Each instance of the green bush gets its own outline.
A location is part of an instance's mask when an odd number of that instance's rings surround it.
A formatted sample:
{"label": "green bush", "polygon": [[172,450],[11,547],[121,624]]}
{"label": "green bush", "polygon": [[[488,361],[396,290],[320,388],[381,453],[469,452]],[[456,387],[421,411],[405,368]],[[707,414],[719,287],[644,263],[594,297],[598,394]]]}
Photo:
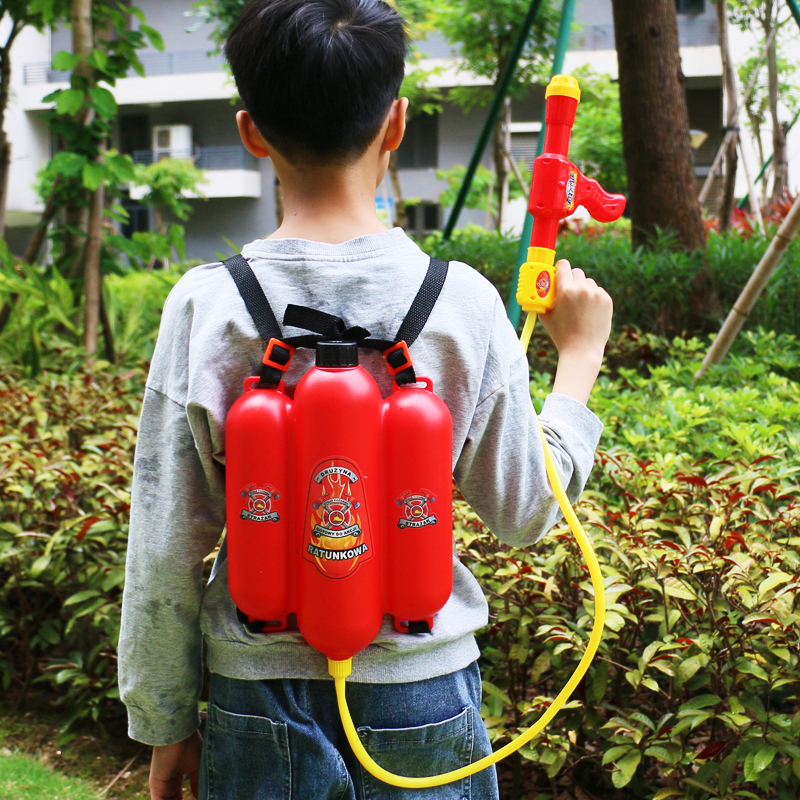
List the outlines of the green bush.
{"label": "green bush", "polygon": [[[605,580],[608,609],[604,641],[585,681],[553,724],[521,752],[532,764],[541,799],[556,799],[565,788],[578,786],[602,798],[776,798],[786,800],[800,795],[800,705],[798,701],[800,617],[796,596],[800,587],[800,510],[797,474],[800,387],[753,356],[738,356],[701,385],[690,380],[700,363],[699,342],[674,341],[667,360],[646,379],[632,371],[602,381],[591,402],[606,423],[604,448],[578,510],[595,547]],[[490,599],[491,624],[481,635],[485,721],[498,743],[535,721],[570,677],[583,651],[593,619],[593,595],[584,560],[569,529],[562,523],[540,545],[524,550],[499,546],[464,501],[456,502],[455,521],[461,557],[479,578]],[[771,353],[777,340],[773,333],[750,336],[747,345],[755,354]],[[541,375],[533,382],[535,396],[543,397],[550,378]],[[780,343],[798,357],[798,342],[786,336]]]}
{"label": "green bush", "polygon": [[[710,233],[706,250],[691,254],[672,248],[670,237],[663,237],[652,251],[631,250],[629,238],[616,229],[598,235],[561,233],[557,246],[557,257],[569,259],[573,267],[581,267],[613,296],[615,307],[615,325],[619,328],[634,325],[644,331],[667,335],[711,333],[717,331],[769,244],[769,238],[755,236],[745,240],[735,233],[724,234]],[[509,296],[518,243],[514,238],[471,226],[454,232],[452,239],[446,242],[438,231],[426,238],[422,247],[434,257],[464,261],[477,269],[494,283],[504,300]],[[772,277],[749,318],[748,325],[753,328],[760,326],[782,333],[800,334],[800,241],[795,241],[789,248],[776,274]],[[701,267],[709,271],[716,287],[716,297],[710,296],[706,285],[696,280]]]}
{"label": "green bush", "polygon": [[26,694],[34,684],[46,684],[67,708],[67,727],[77,719],[102,720],[117,709],[116,655],[134,447],[144,376],[141,370],[115,375],[100,361],[93,370],[83,369],[66,376],[44,375],[34,382],[7,372],[0,378],[0,541],[0,683],[5,691]]}

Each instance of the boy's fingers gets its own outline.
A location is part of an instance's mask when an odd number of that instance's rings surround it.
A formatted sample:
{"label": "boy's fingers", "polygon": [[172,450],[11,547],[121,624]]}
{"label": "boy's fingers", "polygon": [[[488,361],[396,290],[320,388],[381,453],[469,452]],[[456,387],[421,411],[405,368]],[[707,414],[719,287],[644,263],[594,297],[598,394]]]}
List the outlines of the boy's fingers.
{"label": "boy's fingers", "polygon": [[569,261],[565,259],[561,259],[555,264],[556,270],[555,280],[557,289],[571,283],[573,278],[571,266]]}

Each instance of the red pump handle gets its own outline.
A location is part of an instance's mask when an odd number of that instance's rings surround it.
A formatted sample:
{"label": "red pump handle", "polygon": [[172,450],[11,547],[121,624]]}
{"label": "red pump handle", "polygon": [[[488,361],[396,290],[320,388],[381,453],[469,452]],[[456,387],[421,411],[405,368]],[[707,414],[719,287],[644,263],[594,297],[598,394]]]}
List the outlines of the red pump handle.
{"label": "red pump handle", "polygon": [[595,179],[586,177],[568,158],[569,144],[580,96],[577,80],[571,76],[557,75],[552,78],[546,92],[545,137],[543,154],[534,160],[529,210],[534,219],[528,258],[520,269],[517,298],[521,308],[529,312],[541,313],[552,307],[555,300],[555,286],[554,275],[555,247],[559,221],[573,213],[577,206],[583,205],[594,219],[601,222],[609,222],[618,219],[624,211],[626,200],[625,196],[606,192]]}

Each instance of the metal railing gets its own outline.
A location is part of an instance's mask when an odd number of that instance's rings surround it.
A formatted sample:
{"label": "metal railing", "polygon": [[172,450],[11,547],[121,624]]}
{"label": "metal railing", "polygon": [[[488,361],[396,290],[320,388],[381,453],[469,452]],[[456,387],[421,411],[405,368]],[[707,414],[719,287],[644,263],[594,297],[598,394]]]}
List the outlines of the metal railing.
{"label": "metal railing", "polygon": [[[679,39],[680,47],[717,45],[719,41],[716,19],[708,17],[695,17],[679,15],[678,19]],[[614,50],[615,46],[614,27],[612,23],[603,25],[587,25],[583,26],[572,34],[570,41],[569,50]]]}
{"label": "metal railing", "polygon": [[192,159],[198,168],[205,170],[220,170],[241,169],[258,170],[257,160],[241,145],[228,146],[206,147],[187,149],[137,150],[133,152],[134,163],[147,165],[166,158],[181,159]]}
{"label": "metal railing", "polygon": [[[210,54],[204,50],[145,53],[138,55],[144,68],[146,77],[165,75],[188,74],[219,71],[224,63],[223,54]],[[49,62],[25,63],[23,79],[25,84],[55,83],[69,81],[70,72],[52,70]],[[138,72],[130,70],[127,77],[138,77]]]}

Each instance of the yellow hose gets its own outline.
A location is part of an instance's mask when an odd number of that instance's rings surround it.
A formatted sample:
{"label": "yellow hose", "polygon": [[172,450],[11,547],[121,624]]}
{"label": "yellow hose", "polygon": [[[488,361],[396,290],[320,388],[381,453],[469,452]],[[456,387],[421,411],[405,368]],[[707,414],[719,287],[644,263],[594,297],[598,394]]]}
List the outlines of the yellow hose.
{"label": "yellow hose", "polygon": [[[425,788],[443,785],[474,774],[496,763],[517,750],[541,732],[568,700],[588,669],[597,650],[603,633],[605,614],[605,598],[603,577],[591,544],[579,521],[567,497],[545,436],[537,417],[537,421],[544,450],[546,470],[554,494],[587,562],[595,598],[595,620],[586,649],[577,668],[565,686],[539,720],[510,743],[489,755],[465,767],[438,775],[427,777],[407,777],[390,773],[375,762],[362,745],[347,707],[345,692],[345,682],[352,669],[352,659],[337,661],[329,660],[329,672],[334,678],[336,694],[343,726],[349,743],[362,766],[372,775],[386,783],[405,788]],[[536,313],[529,313],[521,337],[521,342],[526,352],[536,318]]]}

